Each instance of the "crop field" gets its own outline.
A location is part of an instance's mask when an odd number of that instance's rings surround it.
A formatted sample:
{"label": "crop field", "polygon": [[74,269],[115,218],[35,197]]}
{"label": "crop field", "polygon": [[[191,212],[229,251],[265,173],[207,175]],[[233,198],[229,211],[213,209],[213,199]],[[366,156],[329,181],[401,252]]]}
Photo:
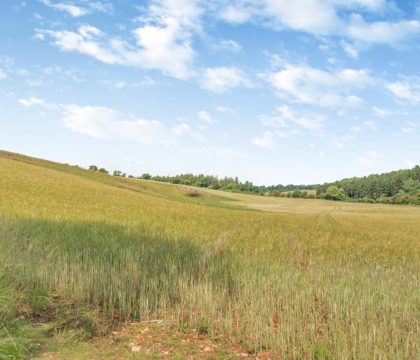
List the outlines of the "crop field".
{"label": "crop field", "polygon": [[281,359],[420,359],[420,207],[336,202],[330,201],[266,197],[196,189],[135,179],[117,177],[0,151],[0,360],[37,354],[30,336],[34,323],[55,321],[55,332],[72,325],[88,335],[97,318],[111,319],[120,324],[158,319],[179,328],[195,329],[217,340],[232,339],[251,357]]}

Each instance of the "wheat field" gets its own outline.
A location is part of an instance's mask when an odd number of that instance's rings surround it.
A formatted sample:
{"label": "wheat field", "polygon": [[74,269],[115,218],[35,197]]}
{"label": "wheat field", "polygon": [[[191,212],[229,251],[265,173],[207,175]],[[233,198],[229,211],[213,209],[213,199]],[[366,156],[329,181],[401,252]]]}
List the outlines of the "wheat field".
{"label": "wheat field", "polygon": [[[118,178],[70,166],[48,162],[0,151],[0,254],[3,295],[13,287],[13,294],[44,294],[48,298],[64,299],[79,309],[99,309],[102,313],[117,314],[119,321],[135,321],[159,318],[177,324],[202,324],[211,335],[233,337],[252,354],[268,350],[274,358],[289,359],[419,359],[420,353],[420,207],[353,203],[268,197],[200,190],[198,196],[190,197],[190,188],[135,179]],[[6,329],[13,317],[4,297],[0,297],[0,320]]]}

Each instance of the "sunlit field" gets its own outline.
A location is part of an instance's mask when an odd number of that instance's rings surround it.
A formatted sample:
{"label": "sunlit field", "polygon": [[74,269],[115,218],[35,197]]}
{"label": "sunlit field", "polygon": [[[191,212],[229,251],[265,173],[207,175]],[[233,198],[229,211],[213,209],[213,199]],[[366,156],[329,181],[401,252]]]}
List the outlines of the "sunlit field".
{"label": "sunlit field", "polygon": [[[157,318],[181,326],[194,327],[215,337],[232,337],[253,356],[265,351],[274,359],[419,359],[420,353],[420,207],[336,202],[331,201],[278,198],[200,190],[135,179],[124,179],[67,166],[0,152],[0,269],[2,291],[0,297],[0,354],[23,356],[31,351],[31,344],[18,340],[13,327],[19,316],[43,312],[52,301],[86,314],[93,312],[123,323]],[[199,196],[191,196],[191,191],[199,192]]]}

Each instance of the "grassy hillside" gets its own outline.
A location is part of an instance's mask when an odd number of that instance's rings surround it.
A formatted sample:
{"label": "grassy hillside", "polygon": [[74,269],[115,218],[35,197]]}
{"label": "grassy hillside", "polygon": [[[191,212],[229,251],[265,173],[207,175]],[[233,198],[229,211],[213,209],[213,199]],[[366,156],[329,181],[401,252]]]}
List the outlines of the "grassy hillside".
{"label": "grassy hillside", "polygon": [[[61,331],[74,329],[84,341],[94,336],[104,336],[117,323],[159,319],[179,329],[194,329],[215,339],[231,339],[253,356],[264,354],[276,358],[399,358],[418,359],[420,350],[416,339],[420,338],[420,208],[370,204],[336,203],[320,200],[257,197],[252,195],[221,193],[213,190],[192,190],[187,187],[116,177],[0,151],[0,284],[1,288],[0,305],[0,359],[36,354],[37,346]],[[42,334],[34,331],[34,323],[53,324],[53,328]]]}

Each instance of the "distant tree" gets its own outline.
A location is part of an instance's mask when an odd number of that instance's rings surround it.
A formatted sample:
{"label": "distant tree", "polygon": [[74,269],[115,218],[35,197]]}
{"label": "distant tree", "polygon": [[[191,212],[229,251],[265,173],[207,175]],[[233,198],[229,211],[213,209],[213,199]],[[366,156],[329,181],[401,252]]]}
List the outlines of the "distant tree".
{"label": "distant tree", "polygon": [[104,168],[100,168],[96,171],[107,174],[110,173]]}
{"label": "distant tree", "polygon": [[403,190],[408,193],[414,193],[419,190],[420,190],[420,182],[419,180],[407,179],[409,180],[405,180],[403,184]]}
{"label": "distant tree", "polygon": [[98,171],[98,167],[95,165],[91,165],[90,167],[89,165],[89,170],[94,171]]}
{"label": "distant tree", "polygon": [[237,183],[235,182],[231,182],[227,184],[223,187],[223,190],[230,191],[236,191],[238,187]]}
{"label": "distant tree", "polygon": [[295,198],[299,198],[303,196],[302,195],[301,191],[297,190],[295,190],[291,193],[291,197]]}
{"label": "distant tree", "polygon": [[340,188],[339,188],[336,186],[329,186],[326,191],[325,196],[326,199],[331,200],[344,200],[345,198],[345,194],[344,189]]}
{"label": "distant tree", "polygon": [[122,177],[126,177],[126,174],[118,170],[114,170],[113,172],[113,176]]}
{"label": "distant tree", "polygon": [[[416,190],[420,181],[420,166],[416,166],[412,169],[400,170],[382,174],[374,174],[369,176],[348,178],[331,183],[308,185],[301,184],[297,185],[290,184],[286,185],[257,186],[247,181],[243,183],[236,177],[229,177],[219,178],[216,176],[200,174],[196,175],[190,173],[171,176],[152,176],[148,174],[143,174],[141,178],[157,181],[223,190],[227,191],[286,197],[319,198],[324,199],[358,201],[363,202],[394,202],[415,203],[419,202],[420,190]],[[402,188],[403,193],[399,192]],[[398,196],[397,198],[393,199],[394,196]]]}

